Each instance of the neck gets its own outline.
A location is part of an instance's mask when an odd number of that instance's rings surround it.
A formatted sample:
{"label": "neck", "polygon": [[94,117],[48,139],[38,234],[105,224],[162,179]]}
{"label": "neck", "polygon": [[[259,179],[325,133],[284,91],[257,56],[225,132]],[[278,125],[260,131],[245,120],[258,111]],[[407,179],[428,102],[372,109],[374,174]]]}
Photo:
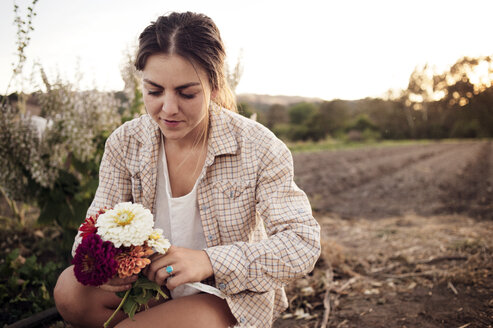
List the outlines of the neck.
{"label": "neck", "polygon": [[183,138],[179,139],[167,139],[164,136],[166,148],[170,147],[176,150],[199,150],[203,148],[207,143],[208,128],[204,125],[209,123],[204,119],[198,126],[187,135]]}
{"label": "neck", "polygon": [[165,146],[166,148],[170,148],[170,149],[183,151],[198,150],[204,148],[207,142],[204,137],[190,138],[190,140],[184,140],[182,139],[178,140],[166,139],[164,136]]}

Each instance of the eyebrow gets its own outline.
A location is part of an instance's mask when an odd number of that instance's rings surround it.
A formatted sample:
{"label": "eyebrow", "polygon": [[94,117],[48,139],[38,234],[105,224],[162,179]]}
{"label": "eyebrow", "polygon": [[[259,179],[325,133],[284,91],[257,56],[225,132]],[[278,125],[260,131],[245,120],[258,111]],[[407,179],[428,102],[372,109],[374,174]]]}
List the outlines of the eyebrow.
{"label": "eyebrow", "polygon": [[[200,83],[198,82],[192,82],[181,85],[175,88],[177,90],[182,90],[192,86],[200,85]],[[162,86],[152,81],[147,79],[143,79],[143,81],[155,87],[159,88],[164,89]]]}

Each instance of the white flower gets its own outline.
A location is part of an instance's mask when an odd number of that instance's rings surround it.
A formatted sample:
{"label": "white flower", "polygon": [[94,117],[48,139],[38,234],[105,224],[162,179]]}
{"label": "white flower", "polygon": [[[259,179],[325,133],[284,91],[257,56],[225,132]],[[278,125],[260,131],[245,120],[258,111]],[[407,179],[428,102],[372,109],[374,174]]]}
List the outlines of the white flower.
{"label": "white flower", "polygon": [[157,228],[153,230],[153,232],[149,235],[149,239],[147,241],[147,245],[151,247],[156,251],[161,254],[165,254],[170,247],[171,245],[168,239],[165,239],[162,234],[164,230]]}
{"label": "white flower", "polygon": [[151,212],[140,204],[133,204],[130,202],[118,203],[113,209],[107,211],[99,216],[96,225],[98,232],[103,241],[111,241],[117,249],[122,245],[128,247],[132,245],[136,246],[143,245],[148,239],[153,232],[153,216]]}

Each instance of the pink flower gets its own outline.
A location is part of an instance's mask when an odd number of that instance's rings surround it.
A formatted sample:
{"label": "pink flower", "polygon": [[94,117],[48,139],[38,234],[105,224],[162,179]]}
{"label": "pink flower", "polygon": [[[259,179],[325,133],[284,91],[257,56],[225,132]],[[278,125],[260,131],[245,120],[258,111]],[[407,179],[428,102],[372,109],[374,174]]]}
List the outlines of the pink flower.
{"label": "pink flower", "polygon": [[117,273],[118,263],[115,258],[121,251],[113,246],[112,242],[103,242],[98,234],[89,234],[84,238],[77,248],[72,264],[74,264],[74,273],[78,281],[84,285],[98,286],[105,283]]}

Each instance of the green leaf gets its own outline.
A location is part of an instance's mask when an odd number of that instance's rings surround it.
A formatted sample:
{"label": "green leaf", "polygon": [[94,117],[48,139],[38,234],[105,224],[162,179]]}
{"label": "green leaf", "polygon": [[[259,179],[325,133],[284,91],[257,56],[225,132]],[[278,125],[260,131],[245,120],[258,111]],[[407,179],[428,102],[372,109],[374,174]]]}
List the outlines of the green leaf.
{"label": "green leaf", "polygon": [[[164,298],[168,297],[161,291],[161,287],[154,282],[149,281],[145,276],[139,276],[138,280],[134,283],[131,290],[124,292],[118,292],[115,294],[119,297],[123,298],[121,308],[133,321],[133,317],[138,309],[139,309],[143,306],[147,307],[147,304],[152,297],[156,296],[156,299],[158,299],[160,294]],[[127,298],[125,299],[126,292],[128,292]]]}
{"label": "green leaf", "polygon": [[8,254],[7,258],[7,262],[11,262],[18,258],[19,254],[20,254],[20,250],[17,248],[15,249]]}
{"label": "green leaf", "polygon": [[140,288],[155,290],[160,289],[160,286],[156,283],[151,281],[144,277],[139,277],[134,286],[137,287],[142,287]]}
{"label": "green leaf", "polygon": [[128,297],[124,304],[123,303],[122,309],[125,313],[129,314],[132,308],[136,303],[131,297]]}
{"label": "green leaf", "polygon": [[134,284],[134,286],[133,286],[131,291],[130,296],[133,296],[141,294],[143,292],[141,287]]}
{"label": "green leaf", "polygon": [[42,284],[41,288],[40,289],[42,294],[42,298],[47,301],[51,300],[50,299],[50,296],[48,291],[45,285],[46,284]]}
{"label": "green leaf", "polygon": [[138,303],[137,303],[133,300],[129,298],[125,303],[123,306],[123,309],[126,314],[130,317],[130,319],[134,320],[133,318],[136,312],[139,307]]}
{"label": "green leaf", "polygon": [[146,305],[148,302],[152,297],[152,293],[146,292],[146,290],[144,289],[142,294],[133,296],[132,298],[140,305]]}

